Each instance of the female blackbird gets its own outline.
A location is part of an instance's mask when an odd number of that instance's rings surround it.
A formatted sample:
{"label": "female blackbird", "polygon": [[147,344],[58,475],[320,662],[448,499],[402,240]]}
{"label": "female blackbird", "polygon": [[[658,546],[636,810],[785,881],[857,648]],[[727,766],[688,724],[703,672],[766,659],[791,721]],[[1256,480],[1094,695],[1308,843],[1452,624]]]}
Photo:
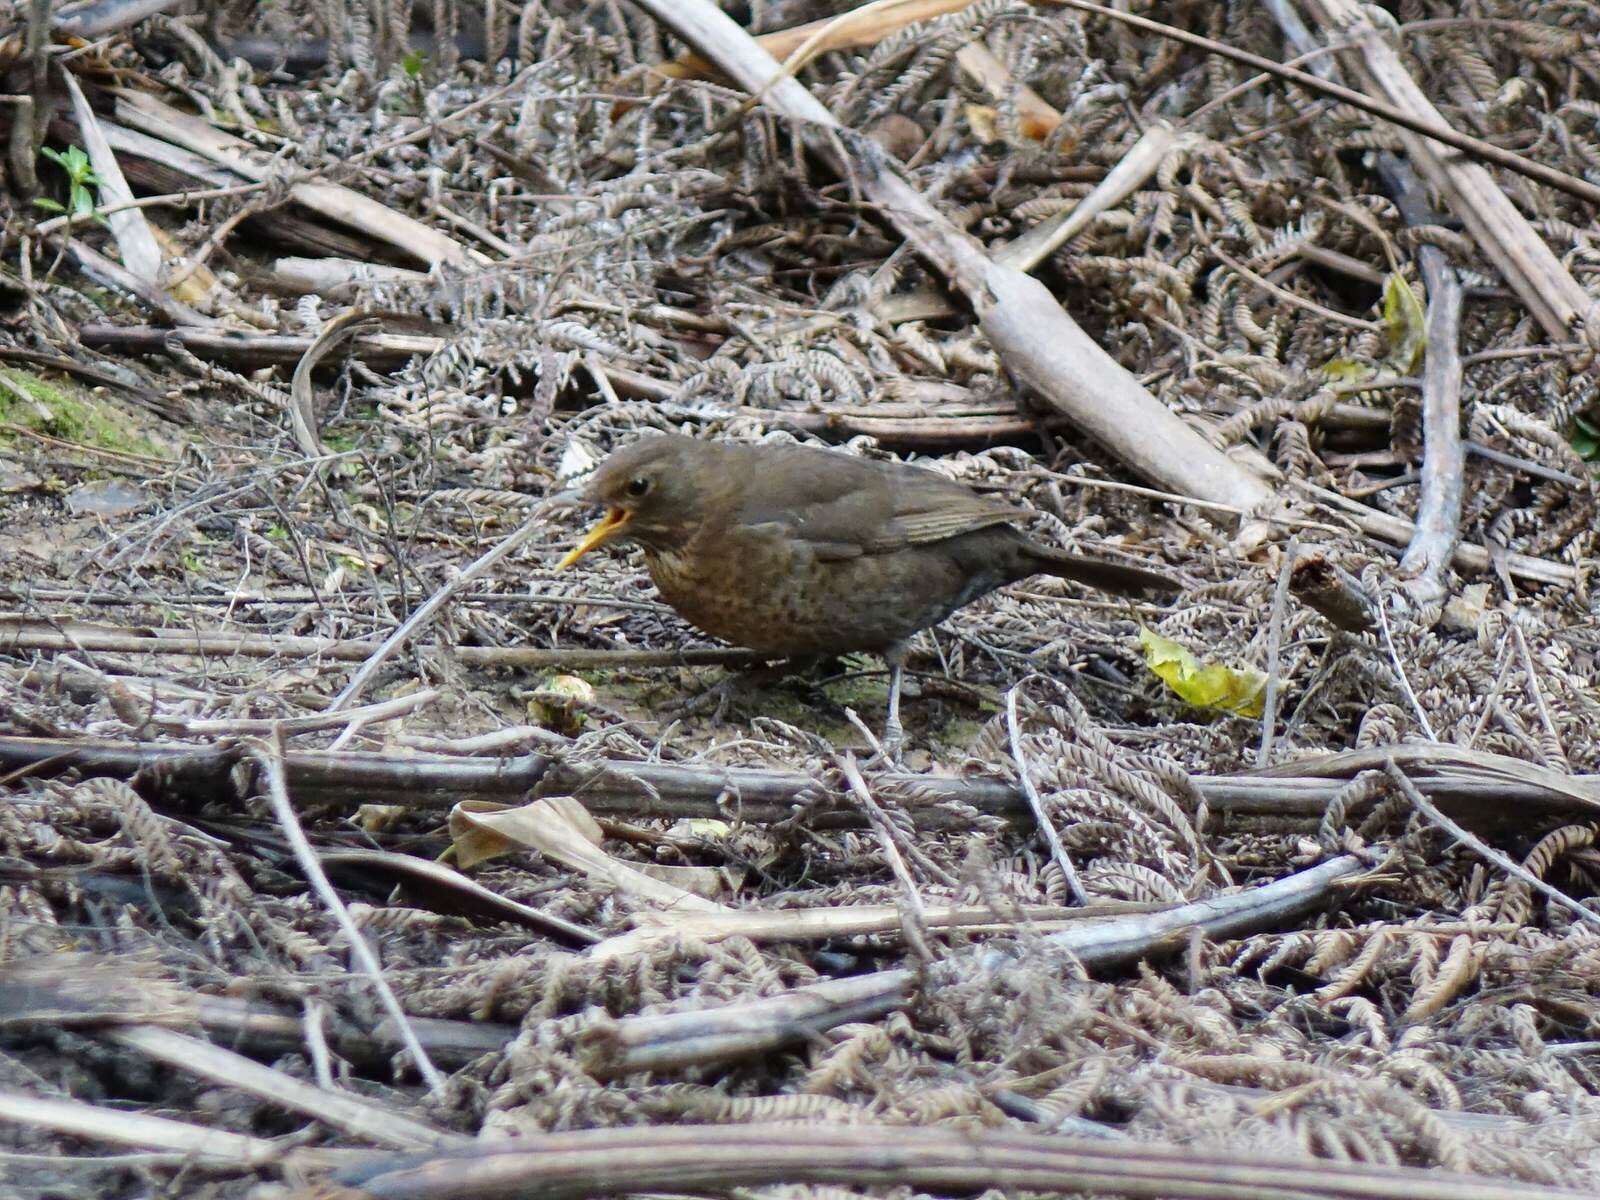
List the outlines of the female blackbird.
{"label": "female blackbird", "polygon": [[883,655],[891,669],[885,744],[896,745],[903,736],[898,713],[905,640],[998,587],[1038,574],[1054,575],[1120,594],[1176,590],[1173,579],[1144,569],[1070,554],[1033,541],[1012,526],[1030,515],[926,469],[801,446],[709,442],[681,436],[651,436],[615,452],[598,468],[586,491],[588,500],[606,507],[606,515],[557,566],[562,570],[598,546],[615,541],[638,542],[660,595],[686,620],[708,634],[773,657],[823,657],[864,650]]}

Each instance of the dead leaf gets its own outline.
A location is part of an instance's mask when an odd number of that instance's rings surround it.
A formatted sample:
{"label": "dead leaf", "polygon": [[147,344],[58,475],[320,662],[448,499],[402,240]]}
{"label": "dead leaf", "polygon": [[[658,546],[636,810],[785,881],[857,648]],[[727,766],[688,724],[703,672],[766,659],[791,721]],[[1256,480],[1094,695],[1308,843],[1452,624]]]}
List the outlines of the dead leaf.
{"label": "dead leaf", "polygon": [[522,807],[508,809],[481,803],[459,803],[452,811],[448,822],[459,866],[464,868],[516,849],[530,849],[589,878],[664,907],[717,912],[725,907],[672,883],[665,882],[608,855],[599,846],[601,831],[585,808],[570,797],[540,799]]}

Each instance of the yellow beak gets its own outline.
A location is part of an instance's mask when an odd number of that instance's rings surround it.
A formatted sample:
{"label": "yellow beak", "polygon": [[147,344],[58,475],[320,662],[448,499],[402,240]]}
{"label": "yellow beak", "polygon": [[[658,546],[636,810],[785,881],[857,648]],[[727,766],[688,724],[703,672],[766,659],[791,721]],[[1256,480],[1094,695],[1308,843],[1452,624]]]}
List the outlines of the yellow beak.
{"label": "yellow beak", "polygon": [[557,565],[555,569],[559,571],[569,567],[589,551],[610,541],[621,533],[629,520],[629,513],[621,508],[612,508]]}

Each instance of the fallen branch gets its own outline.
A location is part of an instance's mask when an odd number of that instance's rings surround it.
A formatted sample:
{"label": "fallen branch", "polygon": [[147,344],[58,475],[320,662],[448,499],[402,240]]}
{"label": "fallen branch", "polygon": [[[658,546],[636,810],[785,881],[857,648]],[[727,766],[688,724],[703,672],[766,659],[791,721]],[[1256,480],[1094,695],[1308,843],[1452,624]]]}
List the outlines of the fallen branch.
{"label": "fallen branch", "polygon": [[[290,184],[290,196],[303,207],[380,240],[431,266],[443,263],[465,268],[488,260],[442,233],[350,188],[326,183],[303,181]],[[243,141],[177,109],[148,94],[120,89],[117,94],[116,113],[121,121],[180,146],[250,181],[265,181],[281,171],[281,165]]]}
{"label": "fallen branch", "polygon": [[[1572,177],[1548,167],[1531,170],[1530,160],[1509,151],[1486,152],[1486,143],[1455,133],[1412,78],[1399,57],[1356,0],[1311,0],[1313,10],[1336,38],[1358,44],[1360,69],[1373,90],[1387,97],[1393,111],[1380,114],[1400,127],[1399,135],[1414,166],[1466,227],[1478,245],[1554,341],[1567,341],[1586,318],[1594,302],[1496,184],[1483,165],[1443,154],[1440,142],[1577,196],[1592,204],[1600,204],[1600,188],[1586,182],[1581,190],[1571,186]],[[1334,86],[1318,80],[1324,90]]]}
{"label": "fallen branch", "polygon": [[156,715],[150,718],[150,724],[180,734],[191,736],[240,736],[278,734],[289,736],[349,725],[358,720],[364,727],[408,715],[436,700],[441,693],[438,689],[426,689],[339,713],[325,712],[278,719],[266,718],[227,718],[211,719]]}
{"label": "fallen branch", "polygon": [[567,1200],[620,1192],[727,1193],[785,1183],[886,1188],[941,1194],[990,1192],[1170,1197],[1174,1200],[1259,1200],[1291,1196],[1308,1200],[1575,1200],[1578,1192],[1515,1181],[1502,1182],[1432,1169],[1263,1155],[1143,1141],[1119,1141],[992,1129],[977,1131],[860,1124],[832,1125],[773,1122],[764,1124],[690,1125],[529,1134],[516,1140],[514,1149],[481,1148],[466,1154],[421,1162],[393,1159],[383,1173],[346,1171],[340,1181],[378,1200],[511,1200],[515,1197]]}
{"label": "fallen branch", "polygon": [[[382,643],[365,640],[106,627],[72,621],[48,622],[0,615],[0,654],[28,651],[70,652],[78,650],[117,653],[274,658],[284,656],[320,659],[335,662],[366,662]],[[474,667],[535,670],[557,668],[576,670],[694,666],[743,666],[762,660],[750,651],[712,648],[688,648],[670,651],[458,646],[432,644],[416,647],[417,652]]]}
{"label": "fallen branch", "polygon": [[[827,907],[770,911],[746,910],[716,913],[643,911],[635,916],[636,928],[601,940],[588,951],[589,958],[613,958],[644,951],[663,942],[681,939],[707,943],[738,936],[759,943],[821,942],[850,937],[900,935],[905,924],[902,909],[888,905],[836,905]],[[1082,921],[1162,910],[1173,906],[1125,902],[1093,902],[1077,907],[1020,906],[1015,921],[1005,920],[992,908],[933,905],[925,907],[919,918],[929,932],[958,932],[982,935],[1053,932]]]}
{"label": "fallen branch", "polygon": [[[114,262],[80,240],[58,232],[43,240],[63,247],[87,276],[96,282],[127,293],[175,324],[189,328],[203,327],[220,328],[220,322],[201,313],[154,285],[148,283],[118,263]],[[174,331],[159,330],[163,335]]]}
{"label": "fallen branch", "polygon": [[[1426,242],[1417,249],[1417,259],[1427,296],[1423,389],[1423,458],[1415,533],[1402,558],[1403,589],[1420,608],[1437,607],[1448,593],[1445,580],[1460,533],[1459,526],[1465,482],[1465,452],[1461,435],[1462,366],[1459,345],[1463,287],[1442,248]],[[1421,182],[1407,164],[1386,154],[1378,163],[1404,219],[1412,228],[1433,223],[1423,197]]]}
{"label": "fallen branch", "polygon": [[473,1141],[467,1136],[444,1131],[350,1093],[326,1090],[198,1038],[153,1025],[138,1025],[104,1034],[108,1041],[215,1084],[241,1090],[293,1112],[304,1114],[332,1128],[375,1145],[409,1148],[462,1146]]}
{"label": "fallen branch", "polygon": [[73,1100],[54,1099],[16,1091],[0,1092],[0,1122],[51,1130],[77,1138],[175,1152],[199,1166],[235,1170],[275,1164],[283,1155],[275,1141],[155,1116],[106,1108]]}
{"label": "fallen branch", "polygon": [[[88,324],[80,328],[80,340],[90,348],[132,354],[165,354],[169,338],[196,356],[236,368],[250,369],[299,363],[316,340],[313,336],[255,333],[234,330],[162,329],[153,327]],[[376,369],[390,369],[405,365],[412,357],[435,355],[445,344],[444,337],[407,334],[385,333],[357,336],[352,343],[351,354]]]}
{"label": "fallen branch", "polygon": [[[705,1010],[627,1018],[593,1025],[582,1035],[586,1070],[603,1077],[621,1077],[641,1071],[666,1071],[767,1053],[848,1022],[872,1019],[907,1004],[919,986],[919,972],[903,968],[810,985],[777,996]],[[1107,970],[1180,948],[1194,931],[1217,938],[1274,927],[1325,902],[1337,887],[1366,870],[1362,861],[1348,854],[1261,887],[1177,906],[1161,912],[1085,922],[1044,938],[1050,947],[1073,954],[1088,970]],[[1012,961],[1000,953],[981,948],[937,965],[927,986],[938,987],[944,975],[1002,974]]]}
{"label": "fallen branch", "polygon": [[[790,771],[607,760],[564,762],[543,754],[488,758],[348,751],[288,750],[283,757],[290,788],[299,803],[357,808],[381,792],[392,802],[443,811],[464,800],[523,803],[533,796],[573,795],[597,816],[632,819],[714,818],[772,824],[796,819],[798,807],[812,810],[803,818],[814,827],[861,827],[864,823],[838,782]],[[1524,822],[1531,811],[1593,819],[1600,814],[1600,775],[1565,775],[1515,759],[1455,747],[1406,744],[1301,759],[1247,774],[1190,777],[1213,816],[1315,823],[1345,782],[1363,770],[1381,769],[1392,755],[1427,796],[1476,822]],[[236,789],[231,774],[243,756],[236,746],[0,736],[0,768],[32,775],[78,774],[133,780],[155,798],[213,800]],[[870,776],[877,797],[905,813],[917,828],[935,830],[971,827],[957,805],[1009,821],[1032,822],[1031,811],[1020,789],[1005,781],[884,772]]]}
{"label": "fallen branch", "polygon": [[1263,481],[1222,453],[1155,398],[1068,317],[1045,286],[1024,273],[989,261],[980,243],[957,228],[901,176],[879,147],[847,130],[738,25],[706,0],[635,0],[637,4],[676,32],[769,108],[790,119],[811,148],[862,189],[907,241],[968,299],[985,334],[1013,376],[1139,474],[1182,494],[1252,509],[1270,507],[1274,497]]}
{"label": "fallen branch", "polygon": [[1319,613],[1338,628],[1350,633],[1364,633],[1376,629],[1375,602],[1354,577],[1318,552],[1299,555],[1290,569],[1289,588],[1300,601]]}
{"label": "fallen branch", "polygon": [[[1579,579],[1578,569],[1571,565],[1517,553],[1491,553],[1486,547],[1470,543],[1458,543],[1452,553],[1452,560],[1459,569],[1479,572],[1488,570],[1498,561],[1514,576],[1536,584],[1576,587]],[[1331,490],[1291,478],[1289,484],[1346,515],[1365,533],[1398,546],[1407,546],[1415,535],[1416,527],[1408,521],[1378,511]]]}
{"label": "fallen branch", "polygon": [[[58,952],[11,960],[0,977],[0,1028],[10,1032],[70,1028],[105,1032],[130,1025],[202,1029],[216,1042],[248,1050],[265,1060],[305,1051],[305,1013],[235,996],[220,996],[195,992],[172,981],[171,970],[145,959]],[[502,1048],[519,1032],[516,1025],[416,1017],[410,1019],[419,1040],[435,1059],[455,1067]],[[404,1048],[399,1035],[387,1023],[363,1028],[336,1011],[330,1012],[321,1032],[334,1052],[362,1068],[384,1067]]]}
{"label": "fallen branch", "polygon": [[99,2],[73,7],[71,11],[57,14],[51,26],[57,33],[90,41],[177,7],[183,0],[99,0]]}
{"label": "fallen branch", "polygon": [[347,299],[362,288],[378,284],[420,287],[426,285],[427,277],[424,272],[383,264],[327,257],[319,258],[285,256],[274,261],[271,268],[272,281],[279,286],[295,292],[320,295],[331,300]]}

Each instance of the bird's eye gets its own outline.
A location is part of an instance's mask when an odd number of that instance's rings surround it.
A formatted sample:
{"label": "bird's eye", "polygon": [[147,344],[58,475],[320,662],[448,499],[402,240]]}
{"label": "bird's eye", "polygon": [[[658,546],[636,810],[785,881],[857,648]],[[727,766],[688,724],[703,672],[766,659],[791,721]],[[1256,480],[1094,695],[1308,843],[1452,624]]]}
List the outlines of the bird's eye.
{"label": "bird's eye", "polygon": [[630,497],[642,498],[650,491],[651,481],[645,477],[635,477],[626,484],[626,492]]}

